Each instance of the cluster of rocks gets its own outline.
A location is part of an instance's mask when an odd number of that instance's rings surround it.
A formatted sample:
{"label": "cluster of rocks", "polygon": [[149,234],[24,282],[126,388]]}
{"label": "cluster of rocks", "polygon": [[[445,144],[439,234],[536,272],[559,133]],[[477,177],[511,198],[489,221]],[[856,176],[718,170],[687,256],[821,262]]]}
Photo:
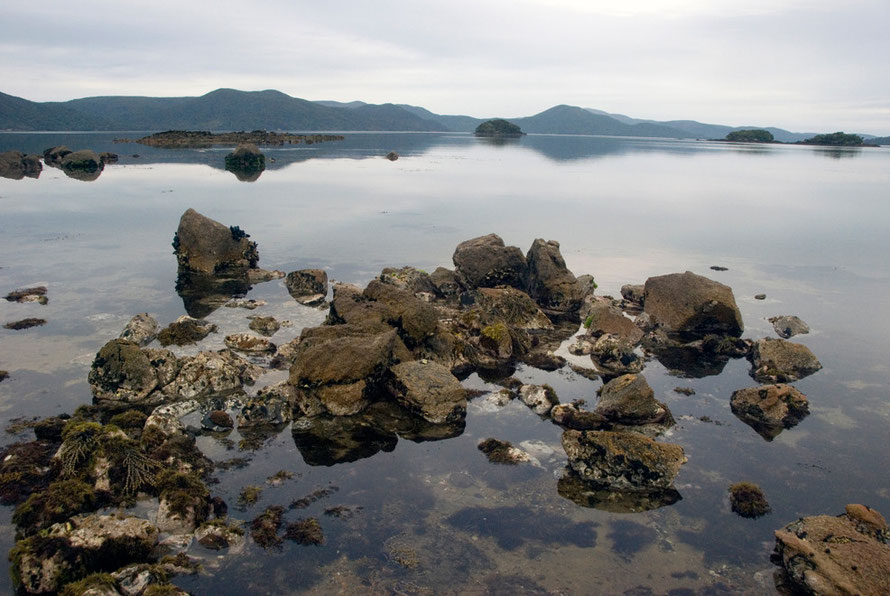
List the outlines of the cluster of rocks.
{"label": "cluster of rocks", "polygon": [[[47,286],[34,286],[36,287],[23,288],[14,290],[8,293],[5,298],[8,302],[25,303],[35,303],[41,305],[48,305]],[[15,330],[21,330],[44,325],[48,322],[45,319],[36,317],[26,317],[26,318],[8,322],[2,326],[6,329]]]}
{"label": "cluster of rocks", "polygon": [[85,181],[95,180],[100,175],[106,164],[118,162],[118,155],[110,152],[97,153],[91,150],[81,150],[73,151],[65,146],[55,146],[45,150],[42,156],[35,154],[25,154],[19,151],[9,151],[0,153],[0,176],[21,181],[24,177],[39,178],[44,165],[61,169],[69,177]]}
{"label": "cluster of rocks", "polygon": [[40,160],[40,156],[33,154],[25,154],[19,151],[7,151],[0,154],[0,177],[16,180],[20,180],[25,177],[34,178],[39,178],[43,166]]}

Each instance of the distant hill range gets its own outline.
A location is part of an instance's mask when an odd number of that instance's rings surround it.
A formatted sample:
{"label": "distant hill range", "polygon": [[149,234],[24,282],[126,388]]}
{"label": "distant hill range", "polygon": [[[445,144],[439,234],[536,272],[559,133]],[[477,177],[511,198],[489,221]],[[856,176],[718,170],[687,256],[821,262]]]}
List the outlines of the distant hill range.
{"label": "distant hill range", "polygon": [[[480,123],[489,119],[458,115],[439,115],[421,107],[402,104],[370,104],[363,102],[308,101],[273,90],[247,92],[230,89],[219,89],[198,97],[173,97],[165,98],[116,96],[83,98],[62,102],[36,102],[0,93],[0,130],[15,131],[102,131],[206,130],[211,131],[264,130],[301,132],[350,131],[473,132]],[[687,120],[665,121],[644,120],[587,108],[559,105],[532,116],[507,118],[528,133],[573,134],[677,138],[723,138],[730,131],[751,128],[766,128],[779,141],[792,142],[811,137],[816,133],[795,133],[772,127],[730,127]],[[870,140],[874,135],[861,135]]]}

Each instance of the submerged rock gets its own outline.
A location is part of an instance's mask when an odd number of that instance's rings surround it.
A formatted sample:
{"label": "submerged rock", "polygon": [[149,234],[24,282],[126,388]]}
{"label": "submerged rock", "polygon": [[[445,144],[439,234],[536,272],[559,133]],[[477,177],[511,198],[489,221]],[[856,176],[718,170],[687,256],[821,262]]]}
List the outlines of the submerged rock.
{"label": "submerged rock", "polygon": [[265,336],[270,337],[276,333],[281,328],[282,324],[277,321],[274,317],[270,316],[253,316],[247,317],[250,321],[248,328]]}
{"label": "submerged rock", "polygon": [[595,412],[611,422],[630,425],[656,424],[673,425],[674,420],[667,406],[654,398],[654,392],[648,384],[643,376],[638,374],[627,374],[611,380],[600,389],[600,397]]}
{"label": "submerged rock", "polygon": [[38,286],[34,287],[17,289],[8,293],[5,297],[6,300],[10,302],[27,303],[36,302],[43,305],[48,304],[48,299],[46,295],[48,290],[46,286]]}
{"label": "submerged rock", "polygon": [[653,324],[687,341],[700,338],[708,334],[725,335],[739,337],[743,329],[742,318],[731,289],[725,285],[687,271],[683,273],[676,273],[648,278],[645,284],[643,302],[645,311]]}
{"label": "submerged rock", "polygon": [[466,415],[466,391],[455,376],[444,366],[435,362],[425,361],[411,361],[398,364],[390,369],[391,377],[388,384],[390,391],[402,405],[410,411],[416,412],[429,422],[439,424],[456,420]]}
{"label": "submerged rock", "polygon": [[606,488],[585,481],[568,466],[564,473],[559,479],[557,485],[558,495],[582,507],[596,509],[614,513],[638,513],[672,505],[682,499],[680,494],[675,488],[661,489],[623,491]]}
{"label": "submerged rock", "polygon": [[562,443],[568,457],[570,467],[584,480],[599,487],[624,491],[666,489],[671,488],[681,465],[687,461],[681,446],[673,444],[659,443],[643,435],[633,432],[593,431],[565,430],[562,437]]}
{"label": "submerged rock", "polygon": [[492,438],[487,438],[478,443],[477,448],[484,453],[490,462],[500,464],[513,465],[530,462],[531,458],[529,454],[521,449],[514,447],[510,442]]}
{"label": "submerged rock", "polygon": [[819,515],[800,519],[775,532],[776,542],[774,561],[782,567],[794,588],[806,594],[841,594],[882,595],[890,593],[890,547],[887,543],[888,527],[880,513],[862,505],[847,505],[845,514],[838,516]]}
{"label": "submerged rock", "polygon": [[784,383],[796,381],[812,374],[821,369],[822,365],[808,347],[781,339],[764,338],[755,342],[751,352],[752,367],[751,375],[755,380],[765,383]]}
{"label": "submerged rock", "polygon": [[522,385],[519,389],[519,397],[522,402],[533,410],[537,414],[541,416],[549,416],[553,407],[559,404],[559,399],[552,387],[548,385]]}
{"label": "submerged rock", "polygon": [[256,243],[249,241],[249,236],[236,226],[229,227],[204,216],[189,207],[182,216],[175,235],[173,244],[180,268],[201,273],[217,273],[233,269],[246,269],[254,267],[259,259]]}
{"label": "submerged rock", "polygon": [[790,428],[798,424],[809,412],[807,397],[791,385],[783,384],[774,384],[737,390],[731,395],[731,411],[741,420],[753,428],[767,440],[772,440],[785,428]]}
{"label": "submerged rock", "polygon": [[810,330],[808,325],[796,316],[790,315],[783,315],[785,316],[771,317],[767,320],[773,324],[774,329],[779,336],[784,339],[788,339],[799,334],[808,334]]}
{"label": "submerged rock", "polygon": [[242,352],[251,353],[272,353],[276,351],[276,345],[265,338],[245,333],[228,334],[223,341],[228,348]]}
{"label": "submerged rock", "polygon": [[522,289],[527,272],[526,258],[517,247],[507,247],[499,236],[494,233],[459,243],[453,255],[453,260],[457,273],[467,288],[491,287],[506,285]]}
{"label": "submerged rock", "polygon": [[9,322],[4,324],[3,327],[10,330],[22,330],[45,325],[47,323],[46,319],[30,317],[21,320]]}

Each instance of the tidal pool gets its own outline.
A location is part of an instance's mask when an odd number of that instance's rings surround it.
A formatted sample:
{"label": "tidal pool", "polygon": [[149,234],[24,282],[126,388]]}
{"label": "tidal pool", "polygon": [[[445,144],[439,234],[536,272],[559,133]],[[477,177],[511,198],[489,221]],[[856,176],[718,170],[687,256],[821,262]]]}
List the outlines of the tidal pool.
{"label": "tidal pool", "polygon": [[[286,507],[285,522],[315,516],[324,532],[324,544],[263,549],[249,540],[239,553],[216,553],[193,543],[188,552],[202,561],[203,573],[173,580],[195,593],[571,593],[773,593],[772,531],[804,515],[840,514],[847,503],[862,503],[890,515],[890,448],[887,443],[890,330],[890,272],[885,233],[890,227],[890,149],[833,150],[799,146],[749,146],[710,142],[534,135],[499,145],[465,135],[348,134],[343,142],[265,149],[269,168],[254,182],[241,182],[221,168],[226,149],[168,150],[111,142],[114,137],[140,134],[2,134],[0,149],[37,152],[54,145],[117,152],[121,160],[87,183],[46,167],[38,179],[0,180],[0,293],[37,285],[47,285],[48,304],[0,302],[1,323],[32,317],[47,319],[45,326],[0,331],[0,368],[11,375],[0,383],[0,424],[66,412],[92,400],[86,377],[94,355],[136,313],[149,312],[164,326],[185,313],[171,243],[181,214],[189,207],[252,235],[265,269],[324,268],[332,279],[364,285],[387,266],[452,267],[451,256],[459,241],[494,232],[525,252],[535,238],[556,239],[572,272],[595,275],[599,294],[619,296],[619,286],[664,273],[691,271],[732,286],[745,323],[744,338],[776,337],[768,317],[796,314],[810,325],[811,333],[793,338],[814,350],[825,369],[794,384],[809,397],[811,414],[768,442],[730,412],[729,398],[734,390],[754,385],[748,360],[730,360],[721,370],[676,369],[652,359],[642,373],[678,421],[661,439],[682,445],[689,459],[678,475],[675,496],[627,502],[604,494],[579,494],[566,478],[560,428],[515,400],[499,407],[486,398],[496,380],[472,375],[463,384],[482,393],[469,403],[465,425],[440,438],[402,424],[363,423],[345,431],[349,450],[299,421],[263,435],[201,434],[197,444],[219,466],[211,492],[229,503],[229,516],[247,523],[272,504]],[[254,285],[245,297],[267,302],[255,311],[220,308],[206,315],[221,331],[179,354],[221,347],[225,333],[245,331],[250,313],[292,321],[271,339],[280,344],[324,320],[325,312],[295,303],[280,280]],[[600,384],[566,369],[549,373],[519,364],[511,374],[524,382],[551,384],[563,403],[582,398],[593,404]],[[730,512],[727,488],[744,479],[762,486],[773,512],[752,521]],[[488,436],[507,440],[535,456],[529,465],[492,465],[475,445]],[[6,551],[15,543],[10,508],[0,510],[0,547]],[[256,503],[238,506],[239,493],[249,484],[263,487]],[[32,437],[26,428],[2,434],[3,445]],[[271,372],[249,391],[284,378]],[[402,156],[393,163],[383,157],[392,149]]]}

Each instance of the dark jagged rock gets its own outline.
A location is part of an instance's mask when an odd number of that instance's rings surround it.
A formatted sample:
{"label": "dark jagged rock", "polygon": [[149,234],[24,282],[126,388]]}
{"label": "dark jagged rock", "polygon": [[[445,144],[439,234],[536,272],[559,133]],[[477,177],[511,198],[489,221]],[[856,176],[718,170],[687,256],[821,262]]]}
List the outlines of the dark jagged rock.
{"label": "dark jagged rock", "polygon": [[644,297],[644,311],[649,317],[652,324],[685,341],[700,339],[709,334],[739,337],[743,329],[742,319],[731,289],[725,285],[687,271],[688,272],[664,275],[650,278],[645,282]]}
{"label": "dark jagged rock", "polygon": [[736,416],[768,440],[775,438],[783,429],[795,426],[809,413],[808,401],[805,395],[791,385],[783,384],[774,384],[737,390],[731,396],[731,409]]}
{"label": "dark jagged rock", "polygon": [[600,390],[600,397],[595,412],[611,422],[629,425],[660,424],[669,426],[674,423],[673,417],[666,405],[656,400],[653,391],[641,374],[627,374],[614,379],[605,384]]}
{"label": "dark jagged rock", "polygon": [[399,159],[399,155],[396,151],[391,151],[385,156],[387,160],[391,161],[395,161]]}
{"label": "dark jagged rock", "polygon": [[328,288],[328,280],[326,272],[320,269],[305,269],[288,273],[284,283],[290,294],[296,301],[302,304],[311,306],[322,304],[327,296]]}
{"label": "dark jagged rock", "polygon": [[579,310],[583,296],[583,291],[574,275],[569,271],[559,249],[559,242],[536,239],[526,255],[527,268],[525,286],[530,296],[546,311],[558,313],[572,313]]}
{"label": "dark jagged rock", "polygon": [[503,241],[496,233],[461,242],[453,253],[453,261],[457,272],[465,286],[469,289],[506,285],[521,289],[524,289],[524,281],[527,275],[527,265],[525,257],[518,248],[505,246]]}
{"label": "dark jagged rock", "polygon": [[793,587],[805,594],[860,594],[864,596],[876,596],[890,593],[890,547],[887,543],[889,527],[880,513],[862,505],[847,505],[845,514],[836,517],[823,515],[802,518],[775,532],[776,544],[773,560],[783,568]]}
{"label": "dark jagged rock", "polygon": [[602,488],[629,491],[637,490],[648,491],[671,488],[675,477],[683,463],[687,461],[681,446],[673,444],[659,443],[643,435],[634,432],[590,431],[565,430],[562,437],[562,443],[568,457],[570,467],[584,480]]}
{"label": "dark jagged rock", "polygon": [[234,269],[246,270],[255,266],[259,259],[256,244],[248,240],[249,236],[237,227],[228,227],[202,215],[190,208],[182,215],[173,243],[180,268],[201,273],[219,273]]}
{"label": "dark jagged rock", "polygon": [[621,287],[620,292],[624,300],[628,302],[636,305],[642,309],[645,290],[645,286],[642,284],[626,284]]}
{"label": "dark jagged rock", "polygon": [[484,453],[490,462],[498,464],[514,465],[531,461],[529,455],[525,452],[513,446],[510,442],[493,438],[487,438],[478,443],[477,448]]}
{"label": "dark jagged rock", "polygon": [[810,330],[809,326],[797,316],[789,315],[783,315],[785,316],[771,317],[767,320],[773,324],[774,329],[779,336],[784,339],[788,339],[799,334],[808,334]]}
{"label": "dark jagged rock", "polygon": [[425,361],[411,361],[398,364],[389,369],[391,376],[387,384],[390,391],[402,405],[410,411],[415,412],[431,423],[438,424],[455,421],[466,414],[466,391],[447,368],[435,362]]}
{"label": "dark jagged rock", "polygon": [[46,319],[30,317],[21,320],[9,322],[4,324],[3,327],[10,330],[22,330],[45,325],[47,323]]}
{"label": "dark jagged rock", "polygon": [[768,383],[784,383],[796,381],[812,374],[821,369],[822,365],[808,347],[781,339],[764,338],[755,342],[751,351],[752,368],[751,375],[757,382]]}
{"label": "dark jagged rock", "polygon": [[488,316],[499,319],[513,328],[532,331],[553,329],[553,325],[549,318],[525,292],[512,288],[481,288],[472,293],[475,303]]}
{"label": "dark jagged rock", "polygon": [[411,347],[420,343],[435,331],[439,318],[438,311],[432,306],[417,298],[413,294],[377,280],[372,280],[362,293],[363,297],[384,306],[386,314],[385,322],[399,329],[404,340]]}
{"label": "dark jagged rock", "polygon": [[637,344],[643,338],[643,331],[619,310],[607,302],[595,302],[586,310],[587,314],[583,324],[587,328],[586,335],[595,338],[608,334],[616,335],[625,340],[632,346]]}
{"label": "dark jagged rock", "polygon": [[279,384],[262,388],[254,398],[250,399],[243,407],[238,417],[238,428],[272,426],[276,426],[287,423],[291,420],[294,406],[297,400],[296,389],[285,381]]}

